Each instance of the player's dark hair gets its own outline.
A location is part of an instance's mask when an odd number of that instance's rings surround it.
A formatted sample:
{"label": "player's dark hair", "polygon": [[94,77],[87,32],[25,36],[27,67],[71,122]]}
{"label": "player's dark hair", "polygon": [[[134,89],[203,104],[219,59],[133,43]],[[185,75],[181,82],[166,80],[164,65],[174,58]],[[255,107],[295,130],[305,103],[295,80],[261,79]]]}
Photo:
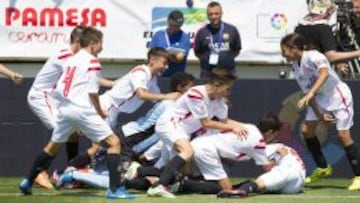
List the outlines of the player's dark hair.
{"label": "player's dark hair", "polygon": [[187,86],[190,82],[194,82],[195,80],[194,76],[188,73],[184,72],[176,72],[171,78],[170,85],[171,91],[175,92],[178,91],[178,86],[183,87]]}
{"label": "player's dark hair", "polygon": [[184,23],[184,18],[183,13],[179,10],[173,10],[168,16],[168,21],[169,23],[173,23],[180,26]]}
{"label": "player's dark hair", "polygon": [[168,59],[168,55],[169,57],[168,53],[165,48],[159,47],[154,47],[152,48],[148,51],[147,56],[148,61],[149,61],[151,57],[162,57]]}
{"label": "player's dark hair", "polygon": [[300,50],[309,50],[314,49],[314,45],[313,47],[310,42],[304,37],[301,34],[297,33],[292,33],[285,36],[281,39],[281,46],[285,46],[291,48],[296,48]]}
{"label": "player's dark hair", "polygon": [[229,71],[228,69],[220,67],[215,67],[211,72],[209,79],[207,83],[211,85],[217,86],[221,86],[231,84],[236,80],[236,76]]}
{"label": "player's dark hair", "polygon": [[221,7],[221,4],[219,2],[213,1],[211,2],[207,5],[207,8],[220,7]]}
{"label": "player's dark hair", "polygon": [[80,25],[76,26],[71,32],[70,37],[70,42],[71,44],[79,41],[80,37],[81,37],[81,33],[83,32],[86,27],[87,26]]}
{"label": "player's dark hair", "polygon": [[264,133],[270,130],[277,131],[281,129],[282,124],[279,119],[277,115],[271,112],[267,112],[259,119],[258,123],[258,127],[261,132]]}
{"label": "player's dark hair", "polygon": [[96,42],[96,43],[101,41],[103,37],[103,33],[99,30],[93,27],[86,27],[81,34],[80,39],[80,46],[83,48],[89,46],[91,42]]}

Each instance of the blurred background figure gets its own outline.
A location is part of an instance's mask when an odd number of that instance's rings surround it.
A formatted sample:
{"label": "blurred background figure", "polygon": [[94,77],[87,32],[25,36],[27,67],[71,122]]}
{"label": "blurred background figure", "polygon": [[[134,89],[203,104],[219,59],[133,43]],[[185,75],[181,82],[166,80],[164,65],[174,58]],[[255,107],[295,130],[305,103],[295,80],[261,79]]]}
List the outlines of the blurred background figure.
{"label": "blurred background figure", "polygon": [[150,48],[156,47],[160,47],[164,48],[168,51],[169,55],[169,60],[168,69],[161,75],[164,77],[170,77],[177,72],[183,72],[185,71],[187,55],[191,47],[190,38],[188,34],[184,32],[181,28],[184,22],[184,17],[181,11],[177,10],[173,10],[168,16],[168,26],[166,29],[156,32],[152,39],[150,43]]}

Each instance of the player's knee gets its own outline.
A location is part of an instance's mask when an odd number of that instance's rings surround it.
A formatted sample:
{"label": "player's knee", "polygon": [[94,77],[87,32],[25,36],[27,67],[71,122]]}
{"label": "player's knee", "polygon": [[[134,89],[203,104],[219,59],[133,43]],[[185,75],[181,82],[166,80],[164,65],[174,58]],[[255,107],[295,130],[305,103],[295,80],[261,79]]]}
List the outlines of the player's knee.
{"label": "player's knee", "polygon": [[191,145],[188,141],[181,141],[177,143],[176,142],[176,146],[177,150],[182,157],[186,160],[190,160],[191,156],[192,157],[194,153],[194,151]]}
{"label": "player's knee", "polygon": [[339,139],[343,145],[344,146],[348,146],[352,144],[353,142],[354,144],[353,138],[352,140],[351,134],[349,130],[340,130],[339,129],[338,134]]}
{"label": "player's knee", "polygon": [[98,144],[93,143],[91,147],[87,150],[89,156],[94,156],[100,149],[100,145]]}
{"label": "player's knee", "polygon": [[305,123],[302,123],[301,126],[301,131],[302,135],[306,138],[312,138],[310,137],[314,136],[313,130],[310,126]]}
{"label": "player's knee", "polygon": [[109,150],[113,153],[120,153],[120,142],[119,138],[115,135],[114,134],[110,136],[105,140],[108,146],[108,150]]}

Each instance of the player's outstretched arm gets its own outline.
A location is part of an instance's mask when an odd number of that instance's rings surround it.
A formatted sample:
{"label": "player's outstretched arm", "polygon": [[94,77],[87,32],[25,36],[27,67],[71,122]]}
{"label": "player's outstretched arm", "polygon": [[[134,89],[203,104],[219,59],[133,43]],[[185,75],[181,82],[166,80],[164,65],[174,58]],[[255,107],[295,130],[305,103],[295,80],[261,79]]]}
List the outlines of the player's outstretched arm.
{"label": "player's outstretched arm", "polygon": [[22,83],[23,79],[23,76],[20,74],[11,70],[4,66],[5,65],[0,64],[0,73],[2,74],[13,81],[14,83],[18,85]]}

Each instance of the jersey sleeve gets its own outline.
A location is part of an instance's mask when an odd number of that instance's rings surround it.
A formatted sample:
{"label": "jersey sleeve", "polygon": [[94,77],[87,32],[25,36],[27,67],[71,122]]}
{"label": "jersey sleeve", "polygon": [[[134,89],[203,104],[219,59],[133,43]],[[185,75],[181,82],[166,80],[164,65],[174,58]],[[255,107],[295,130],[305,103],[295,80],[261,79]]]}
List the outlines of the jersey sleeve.
{"label": "jersey sleeve", "polygon": [[185,96],[184,100],[192,115],[197,119],[208,118],[209,116],[208,109],[208,105],[206,104],[204,95],[198,90],[194,88],[193,88],[186,92],[184,96]]}
{"label": "jersey sleeve", "polygon": [[99,89],[99,79],[101,75],[101,67],[100,63],[98,59],[92,59],[89,64],[88,67],[87,73],[88,75],[88,87],[87,89],[88,93],[98,93]]}
{"label": "jersey sleeve", "polygon": [[131,71],[131,76],[132,80],[130,81],[135,91],[140,88],[146,89],[146,90],[148,89],[147,84],[149,80],[145,69],[144,68],[140,66],[141,67],[137,67],[132,70]]}
{"label": "jersey sleeve", "polygon": [[258,165],[265,165],[269,164],[269,163],[266,152],[266,145],[264,139],[260,139],[256,145],[254,146],[253,147],[251,151],[250,149],[248,155],[253,158],[257,166]]}
{"label": "jersey sleeve", "polygon": [[313,61],[318,70],[320,70],[320,68],[330,68],[330,64],[328,60],[325,56],[326,55],[324,55],[319,52],[312,52],[314,53],[310,55],[310,60]]}
{"label": "jersey sleeve", "polygon": [[66,63],[69,58],[73,56],[73,53],[71,51],[67,49],[62,49],[58,54],[54,56],[49,59],[51,61],[52,65],[52,67],[56,67],[59,71],[64,72],[64,71],[67,67],[66,68]]}

